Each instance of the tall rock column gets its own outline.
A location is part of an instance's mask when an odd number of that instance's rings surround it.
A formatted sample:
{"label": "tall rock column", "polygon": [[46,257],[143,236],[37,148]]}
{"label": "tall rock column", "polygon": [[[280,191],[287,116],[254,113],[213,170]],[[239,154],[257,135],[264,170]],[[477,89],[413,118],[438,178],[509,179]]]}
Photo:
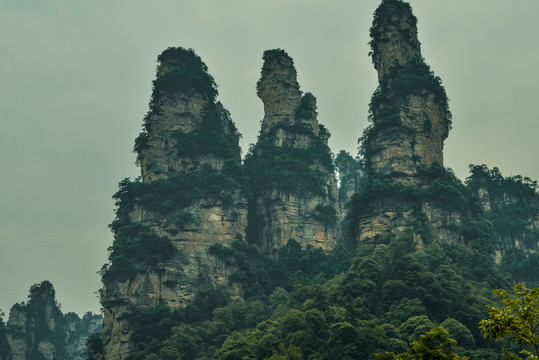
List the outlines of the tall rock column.
{"label": "tall rock column", "polygon": [[304,247],[311,246],[329,249],[334,248],[338,232],[337,221],[339,216],[338,197],[332,158],[327,142],[330,134],[317,120],[316,99],[311,93],[302,94],[298,85],[296,72],[292,58],[282,50],[267,50],[263,56],[264,61],[261,77],[257,85],[258,94],[264,105],[265,114],[257,143],[248,155],[245,162],[246,172],[250,176],[254,193],[250,201],[249,222],[249,238],[260,245],[264,251],[276,257],[279,248],[286,245],[290,239],[296,241]]}
{"label": "tall rock column", "polygon": [[354,214],[355,236],[360,240],[372,240],[386,233],[399,234],[412,224],[416,224],[416,240],[421,241],[439,240],[453,242],[463,239],[457,230],[462,224],[462,215],[468,213],[467,204],[457,204],[465,190],[450,170],[443,168],[443,144],[451,126],[451,115],[446,94],[439,78],[435,76],[423,59],[417,35],[416,19],[409,4],[399,0],[384,0],[375,12],[373,24],[370,30],[371,38],[372,60],[378,73],[379,85],[371,98],[369,119],[372,124],[362,133],[360,153],[365,163],[365,170],[367,175],[353,201],[352,210]]}
{"label": "tall rock column", "polygon": [[434,164],[443,166],[443,141],[447,138],[451,123],[451,116],[445,91],[441,85],[441,80],[433,74],[423,60],[418,39],[416,26],[417,20],[412,13],[410,5],[399,0],[384,0],[375,13],[371,34],[372,59],[379,78],[379,86],[371,98],[370,113],[372,123],[363,138],[363,150],[368,169],[372,172],[390,176],[398,182],[420,184],[417,172],[418,168],[430,166]]}
{"label": "tall rock column", "polygon": [[[98,331],[102,324],[102,316],[89,313],[85,314],[82,319],[75,313],[62,314],[55,297],[55,291],[52,284],[48,281],[31,286],[28,301],[15,304],[10,310],[9,319],[5,328],[5,334],[2,333],[2,322],[0,318],[0,359],[13,360],[32,360],[36,359],[57,360],[81,360],[86,359],[86,341],[90,335]],[[2,335],[6,335],[6,339],[2,339]]]}
{"label": "tall rock column", "polygon": [[158,57],[159,64],[148,115],[144,118],[144,129],[135,142],[135,150],[141,169],[141,178],[131,181],[127,179],[121,182],[119,191],[114,195],[117,207],[116,218],[110,226],[114,234],[114,242],[110,249],[109,262],[102,269],[103,287],[101,299],[105,314],[103,333],[105,359],[124,359],[132,350],[130,316],[132,310],[150,310],[161,304],[173,309],[185,307],[201,289],[214,286],[226,286],[233,297],[241,297],[240,288],[228,281],[234,269],[212,255],[211,246],[227,246],[237,239],[244,237],[247,224],[247,200],[242,192],[240,184],[242,174],[238,133],[227,111],[215,99],[217,92],[215,83],[201,59],[191,50],[180,48],[169,48]]}

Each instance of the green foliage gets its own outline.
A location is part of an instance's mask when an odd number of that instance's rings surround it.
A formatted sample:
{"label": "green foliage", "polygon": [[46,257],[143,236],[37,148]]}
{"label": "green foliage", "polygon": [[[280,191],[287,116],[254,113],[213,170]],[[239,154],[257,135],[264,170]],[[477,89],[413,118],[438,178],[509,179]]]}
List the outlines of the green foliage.
{"label": "green foliage", "polygon": [[340,182],[339,193],[339,200],[341,204],[345,201],[347,201],[347,196],[346,192],[349,188],[356,189],[360,182],[361,177],[363,176],[364,172],[361,162],[359,158],[353,158],[348,152],[341,150],[335,158],[335,165],[337,169]]}
{"label": "green foliage", "polygon": [[472,190],[477,191],[482,188],[488,190],[494,200],[501,200],[504,193],[508,194],[516,200],[524,202],[531,199],[536,199],[538,195],[538,186],[537,181],[533,181],[528,177],[523,177],[518,175],[505,178],[497,167],[490,169],[485,165],[469,165],[470,175],[466,179],[466,185]]}
{"label": "green foliage", "polygon": [[[203,111],[203,118],[199,127],[190,133],[186,133],[181,130],[177,130],[174,135],[176,142],[176,148],[178,156],[185,156],[196,157],[210,154],[225,159],[235,159],[239,166],[240,160],[240,148],[238,142],[241,135],[230,118],[230,114],[220,103],[216,103],[217,87],[212,77],[207,73],[207,67],[192,49],[187,50],[179,47],[166,49],[158,58],[159,64],[157,71],[157,77],[153,84],[153,90],[149,113],[145,116],[143,125],[144,129],[135,140],[134,152],[137,153],[137,164],[141,162],[142,151],[148,147],[150,124],[151,116],[158,113],[160,104],[163,98],[179,92],[189,95],[196,93],[204,95],[209,100]],[[177,115],[180,116],[191,116],[190,112]]]}
{"label": "green foliage", "polygon": [[[496,235],[497,241],[493,243],[496,249],[503,250],[502,267],[512,273],[514,282],[523,281],[531,285],[539,284],[539,256],[528,250],[538,250],[539,242],[539,232],[532,224],[539,215],[539,195],[537,191],[537,181],[533,181],[527,177],[518,176],[504,177],[496,166],[491,169],[484,165],[470,165],[470,175],[466,179],[466,185],[474,194],[483,196],[482,202],[487,200],[491,210],[486,212],[486,218],[493,224],[493,230]],[[516,242],[520,244],[520,248],[515,247]]]}
{"label": "green foliage", "polygon": [[[223,288],[209,288],[198,292],[193,301],[185,308],[173,311],[165,306],[158,306],[152,309],[144,310],[133,306],[126,315],[132,331],[131,338],[134,345],[135,351],[129,355],[128,360],[143,360],[148,356],[160,354],[159,359],[176,359],[176,357],[170,357],[179,351],[184,358],[195,359],[191,356],[200,353],[200,347],[207,346],[215,343],[220,344],[224,341],[223,334],[216,335],[225,330],[219,328],[219,322],[209,325],[209,320],[216,309],[227,305],[229,296]],[[207,338],[203,333],[208,334]],[[193,324],[192,326],[185,324]]]}
{"label": "green foliage", "polygon": [[158,269],[160,263],[163,263],[174,256],[177,250],[168,237],[159,236],[155,231],[150,229],[139,223],[130,223],[117,228],[115,232],[115,239],[112,246],[109,249],[109,258],[110,265],[106,265],[101,269],[100,273],[104,279],[116,278],[129,278],[133,276],[137,273],[146,271],[147,267],[154,269]]}
{"label": "green foliage", "polygon": [[[217,87],[213,78],[207,71],[207,67],[198,55],[196,55],[193,49],[186,49],[181,47],[173,48],[171,47],[161,53],[158,57],[159,65],[157,69],[158,76],[153,83],[153,87],[152,98],[150,104],[150,111],[156,111],[161,99],[164,94],[169,94],[177,92],[183,92],[187,94],[198,93],[206,96],[209,100],[213,101],[218,94]],[[160,73],[164,70],[164,74]]]}
{"label": "green foliage", "polygon": [[335,226],[337,223],[337,211],[333,205],[324,205],[318,204],[315,209],[313,216],[313,218],[322,224],[326,227]]}
{"label": "green foliage", "polygon": [[361,166],[360,160],[357,157],[353,158],[349,153],[342,149],[335,158],[335,166],[337,167],[341,181],[348,176],[353,176],[359,178],[363,170]]}
{"label": "green foliage", "polygon": [[119,189],[113,196],[116,207],[116,220],[110,225],[114,232],[118,220],[121,224],[137,204],[147,210],[165,214],[183,209],[189,206],[199,199],[204,198],[210,198],[222,201],[226,203],[228,199],[228,193],[233,192],[237,184],[233,179],[205,164],[199,172],[180,173],[165,179],[160,179],[147,183],[143,182],[138,178],[132,181],[127,178],[119,183]]}
{"label": "green foliage", "polygon": [[452,348],[458,343],[456,341],[448,336],[448,331],[442,327],[437,327],[423,334],[419,340],[415,340],[410,344],[410,348],[404,353],[397,355],[393,353],[378,354],[374,355],[376,359],[385,360],[414,360],[418,359],[439,360],[457,360],[459,359],[466,360],[470,357],[460,356],[450,350]]}
{"label": "green foliage", "polygon": [[366,176],[361,179],[358,189],[351,199],[349,211],[347,215],[349,236],[355,238],[358,231],[359,222],[362,218],[371,214],[378,202],[395,200],[406,204],[406,208],[415,212],[415,221],[410,221],[409,226],[427,240],[435,238],[432,227],[421,211],[422,205],[427,202],[448,210],[457,210],[464,214],[468,214],[469,218],[464,218],[464,222],[459,228],[464,236],[464,240],[466,244],[489,253],[494,250],[491,243],[493,238],[492,225],[482,214],[481,208],[477,200],[465,186],[459,180],[450,169],[435,164],[429,167],[419,168],[418,174],[424,185],[406,185],[394,181],[391,177],[376,175]]}
{"label": "green foliage", "polygon": [[[22,342],[28,345],[25,349],[24,358],[31,359],[42,360],[46,359],[38,345],[33,347],[41,342],[47,342],[52,344],[55,348],[55,359],[62,360],[67,360],[68,358],[66,349],[67,325],[58,304],[54,299],[55,292],[53,286],[48,280],[31,285],[28,302],[15,304],[12,309],[20,313],[25,314],[20,318],[24,320],[24,324],[17,326],[8,325],[5,333],[18,343]],[[2,342],[2,338],[1,334],[2,330],[0,325],[0,342]],[[0,349],[1,354],[3,349]]]}
{"label": "green foliage", "polygon": [[[253,185],[253,192],[260,195],[271,191],[275,189],[279,191],[305,197],[312,195],[324,196],[327,191],[324,171],[320,170],[317,166],[322,166],[328,171],[333,171],[333,160],[328,146],[306,126],[300,123],[288,124],[281,123],[274,126],[265,134],[260,135],[257,145],[252,148],[245,158],[245,170]],[[301,133],[310,135],[312,145],[308,148],[299,148],[286,144],[279,146],[274,145],[273,138],[279,128],[291,133]]]}
{"label": "green foliage", "polygon": [[[258,324],[272,316],[283,316],[288,310],[288,303],[301,305],[305,296],[322,296],[319,284],[347,267],[345,250],[329,255],[320,250],[311,248],[303,250],[297,242],[291,241],[288,246],[280,251],[278,260],[270,260],[252,245],[248,245],[238,240],[231,247],[213,246],[210,250],[211,254],[220,258],[228,264],[237,266],[238,270],[231,280],[241,282],[246,300],[244,303],[227,303],[230,296],[222,289],[208,289],[199,292],[186,308],[173,311],[165,307],[158,307],[153,310],[145,311],[133,308],[128,316],[133,333],[132,338],[136,351],[130,356],[130,360],[137,360],[152,356],[158,359],[176,359],[181,353],[182,359],[195,359],[204,356],[209,357],[221,347],[227,338],[237,330],[255,328]],[[296,353],[294,347],[287,346],[283,349],[277,347],[267,350],[266,356],[292,356]],[[226,353],[243,354],[250,353],[244,349],[229,349]],[[281,285],[292,291],[299,286],[292,300],[287,292]],[[335,315],[336,309],[332,309],[332,319]]]}
{"label": "green foliage", "polygon": [[[402,123],[400,114],[402,98],[412,95],[418,95],[433,94],[437,102],[441,105],[445,115],[443,131],[447,134],[451,128],[451,113],[449,109],[448,99],[440,78],[433,73],[428,65],[421,61],[413,61],[403,65],[395,66],[380,79],[380,84],[372,96],[369,106],[369,120],[373,123],[367,127],[359,140],[361,144],[360,153],[366,162],[367,171],[370,167],[369,160],[376,150],[372,144],[373,139],[381,132],[388,131],[407,134],[413,131]],[[429,132],[433,129],[430,120],[424,124],[424,131]]]}
{"label": "green foliage", "polygon": [[334,252],[328,254],[319,248],[309,247],[303,250],[299,243],[290,239],[286,246],[279,250],[277,261],[269,259],[266,254],[263,254],[257,246],[240,241],[235,241],[229,248],[216,244],[210,247],[209,253],[217,257],[229,265],[236,266],[238,270],[230,277],[230,281],[240,283],[246,298],[254,297],[258,298],[268,296],[278,287],[291,290],[295,281],[307,282],[315,277],[319,279],[326,279],[345,269],[349,263],[349,257],[341,244]]}
{"label": "green foliage", "polygon": [[303,95],[299,106],[295,112],[295,119],[300,120],[304,119],[309,120],[316,117],[317,114],[316,109],[316,98],[312,94],[308,92]]}
{"label": "green foliage", "polygon": [[139,165],[141,159],[140,156],[141,151],[148,148],[149,146],[148,142],[149,140],[149,134],[145,131],[144,131],[139,134],[139,136],[135,139],[135,143],[134,147],[133,152],[137,154],[137,165]]}
{"label": "green foliage", "polygon": [[[513,282],[520,281],[524,281],[526,284],[536,286],[539,282],[538,276],[539,274],[539,253],[534,252],[532,253],[527,252],[515,247],[513,247],[506,250],[503,255],[501,264],[502,268],[510,272],[512,275]],[[539,242],[539,238],[537,238],[536,243]]]}
{"label": "green foliage", "polygon": [[[254,358],[266,358],[279,351],[282,343],[284,347],[299,347],[304,358],[321,359],[368,358],[377,350],[405,352],[407,342],[419,339],[419,335],[436,327],[438,322],[443,321],[468,349],[474,350],[477,339],[481,340],[476,324],[483,315],[482,307],[491,300],[488,285],[478,275],[471,267],[473,263],[492,262],[488,256],[481,261],[472,259],[466,264],[462,258],[472,254],[469,249],[435,244],[423,251],[416,251],[411,237],[392,240],[391,246],[382,245],[360,249],[351,268],[342,274],[320,285],[297,283],[289,291],[285,303],[290,310],[279,312],[278,307],[266,316],[267,320],[259,324],[256,329],[233,334],[213,356],[217,359],[225,359],[234,354],[248,354]],[[416,353],[432,351],[447,355],[448,342],[438,351],[434,349],[438,343],[433,339],[430,347],[413,347]],[[448,314],[455,315],[458,319],[448,319]],[[485,266],[478,273],[489,271]],[[481,347],[486,344],[480,341]]]}
{"label": "green foliage", "polygon": [[156,212],[170,219],[173,225],[170,231],[178,231],[193,221],[192,216],[184,210],[198,200],[204,198],[211,198],[222,202],[225,207],[232,206],[232,193],[239,187],[238,182],[231,177],[216,170],[208,165],[204,165],[199,172],[180,174],[165,179],[161,179],[146,183],[138,179],[132,181],[125,179],[119,183],[119,191],[113,196],[116,206],[116,219],[109,225],[115,236],[115,241],[109,249],[109,263],[101,269],[100,273],[105,279],[113,276],[130,277],[141,271],[145,271],[147,267],[157,269],[158,265],[170,259],[177,251],[170,241],[167,236],[159,236],[152,230],[139,223],[131,222],[129,214],[138,206],[148,211]]}
{"label": "green foliage", "polygon": [[449,110],[447,96],[440,78],[436,76],[429,66],[422,61],[411,61],[404,65],[393,67],[380,81],[379,89],[373,94],[369,106],[375,117],[376,115],[376,110],[380,108],[380,105],[393,105],[396,99],[412,95],[424,95],[424,91],[435,96],[435,100],[440,103],[447,116],[446,131],[450,130],[451,122],[451,114]]}
{"label": "green foliage", "polygon": [[494,301],[489,289],[509,284],[491,258],[464,246],[433,243],[416,250],[411,232],[400,237],[388,239],[388,245],[364,246],[358,248],[351,265],[338,261],[353,251],[344,248],[328,254],[315,249],[304,249],[292,240],[278,255],[277,260],[269,260],[254,246],[237,241],[231,248],[213,246],[210,251],[212,255],[237,268],[238,275],[232,279],[247,289],[245,302],[226,303],[227,295],[218,289],[200,293],[186,309],[174,311],[157,308],[154,314],[139,314],[133,339],[137,350],[131,359],[242,359],[286,358],[319,359],[368,359],[376,352],[404,353],[408,350],[406,344],[415,341],[414,354],[429,354],[448,355],[451,350],[447,335],[440,333],[421,343],[421,334],[443,325],[459,343],[456,353],[483,359],[494,359],[492,345],[482,338],[477,323],[486,316],[485,305]]}
{"label": "green foliage", "polygon": [[104,355],[104,350],[102,340],[102,332],[96,332],[88,337],[86,341],[86,346],[87,356],[86,360],[92,360],[100,358]]}
{"label": "green foliage", "polygon": [[225,159],[236,160],[239,166],[240,160],[240,148],[238,143],[241,136],[233,123],[229,118],[230,114],[224,108],[219,111],[216,104],[211,104],[206,106],[203,119],[198,129],[188,133],[178,130],[175,132],[174,137],[176,141],[176,149],[179,156],[193,157],[210,154]]}
{"label": "green foliage", "polygon": [[[480,322],[480,328],[486,338],[491,338],[497,341],[507,336],[522,349],[521,353],[526,356],[526,360],[539,359],[539,288],[528,289],[522,284],[517,284],[514,288],[514,292],[510,293],[501,289],[492,291],[501,301],[506,306],[503,308],[498,308],[494,306],[487,305],[489,312],[489,318]],[[507,358],[514,359],[518,359],[518,356],[508,353]]]}

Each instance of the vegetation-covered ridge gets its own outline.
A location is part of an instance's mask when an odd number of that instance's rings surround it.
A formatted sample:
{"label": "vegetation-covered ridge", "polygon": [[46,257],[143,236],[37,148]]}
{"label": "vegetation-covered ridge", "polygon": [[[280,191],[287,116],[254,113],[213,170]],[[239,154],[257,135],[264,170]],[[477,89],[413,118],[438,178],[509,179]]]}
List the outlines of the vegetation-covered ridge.
{"label": "vegetation-covered ridge", "polygon": [[154,231],[141,223],[132,221],[130,215],[136,207],[159,214],[169,221],[167,231],[169,235],[174,235],[194,221],[193,215],[186,209],[197,201],[203,199],[209,199],[221,202],[225,208],[233,205],[233,194],[240,189],[241,185],[245,180],[240,178],[236,168],[232,166],[225,166],[222,172],[216,170],[208,165],[203,165],[200,171],[189,173],[180,173],[165,179],[156,180],[149,183],[142,182],[139,177],[133,181],[127,178],[120,182],[118,191],[113,197],[116,202],[116,217],[110,226],[115,238],[113,244],[109,249],[109,263],[104,265],[101,271],[102,278],[131,277],[150,268],[157,269],[158,265],[173,257],[177,250],[171,242],[168,236],[160,236]]}
{"label": "vegetation-covered ridge", "polygon": [[150,110],[155,112],[163,95],[178,92],[192,93],[196,92],[207,96],[210,101],[214,101],[218,94],[217,87],[213,77],[208,72],[208,68],[198,55],[196,55],[193,49],[187,49],[180,47],[170,47],[161,53],[158,57],[159,64],[156,71],[157,77],[153,84],[152,97],[150,103]]}
{"label": "vegetation-covered ridge", "polygon": [[535,224],[539,219],[539,197],[537,181],[534,181],[527,177],[517,176],[504,177],[497,167],[490,169],[485,165],[470,165],[470,176],[466,178],[467,187],[477,196],[483,195],[482,201],[486,201],[489,208],[486,212],[486,217],[493,225],[493,229],[497,239],[494,243],[497,249],[503,253],[502,260],[502,266],[512,273],[514,281],[524,282],[529,286],[539,286],[539,255],[538,251],[539,237],[539,230]]}
{"label": "vegetation-covered ridge", "polygon": [[491,201],[497,202],[512,201],[517,201],[523,203],[533,203],[539,200],[539,192],[538,182],[533,180],[528,177],[523,177],[519,175],[504,177],[497,167],[490,169],[485,165],[469,165],[470,176],[466,178],[466,183],[469,188],[474,191],[478,191],[482,189],[488,190]]}
{"label": "vegetation-covered ridge", "polygon": [[364,170],[362,165],[362,161],[357,157],[352,157],[348,152],[341,150],[335,158],[334,163],[337,170],[340,183],[339,190],[339,202],[344,206],[348,201],[348,192],[355,191],[360,182],[360,181],[364,174]]}
{"label": "vegetation-covered ridge", "polygon": [[239,242],[231,248],[216,247],[211,251],[226,261],[238,265],[241,273],[237,278],[250,284],[251,289],[244,302],[228,302],[223,289],[203,290],[187,308],[174,311],[161,307],[148,311],[133,308],[130,317],[134,332],[132,336],[136,351],[129,356],[130,360],[211,359],[370,359],[375,352],[405,352],[408,343],[419,339],[422,334],[441,325],[458,344],[452,350],[460,356],[470,356],[475,359],[498,359],[502,347],[515,350],[506,340],[497,345],[485,340],[479,331],[478,322],[487,316],[485,305],[494,302],[490,289],[509,286],[508,278],[496,265],[491,257],[464,246],[433,243],[418,250],[411,232],[406,232],[397,238],[390,238],[389,243],[360,247],[354,252],[343,243],[332,252],[325,253],[317,249],[302,250],[298,243],[290,242],[276,261],[257,254],[256,247]]}
{"label": "vegetation-covered ridge", "polygon": [[[213,78],[208,72],[208,68],[201,59],[192,49],[178,47],[165,50],[158,58],[157,76],[153,83],[152,97],[149,105],[150,109],[143,122],[143,130],[135,141],[134,152],[138,154],[137,163],[141,161],[141,151],[147,148],[152,125],[152,116],[159,114],[161,105],[164,99],[183,94],[189,96],[196,94],[204,96],[207,102],[203,110],[202,120],[197,129],[188,133],[178,130],[174,135],[176,146],[177,156],[184,157],[194,157],[206,155],[212,155],[222,159],[236,159],[239,164],[241,160],[239,142],[241,135],[230,118],[230,114],[221,104],[216,102],[217,86]],[[178,118],[194,116],[190,113],[181,113]]]}
{"label": "vegetation-covered ridge", "polygon": [[50,281],[45,281],[30,286],[30,293],[26,302],[17,303],[12,307],[7,325],[4,324],[2,318],[3,314],[0,310],[0,359],[5,360],[15,359],[42,360],[50,359],[59,360],[81,360],[86,358],[84,348],[86,341],[90,335],[99,329],[102,323],[102,316],[88,312],[81,318],[73,312],[62,314],[61,306],[56,300],[54,287]]}
{"label": "vegetation-covered ridge", "polygon": [[350,236],[358,238],[360,220],[373,215],[377,205],[385,200],[392,200],[404,203],[406,210],[412,210],[415,214],[415,219],[408,224],[419,234],[424,242],[430,242],[437,239],[437,233],[430,222],[422,212],[422,206],[426,203],[451,211],[456,211],[463,214],[463,221],[459,224],[446,224],[445,226],[462,234],[464,241],[466,245],[489,254],[494,251],[492,225],[485,217],[477,200],[451,170],[438,165],[418,169],[418,177],[422,180],[422,185],[405,185],[395,181],[389,176],[373,175],[365,176],[361,181],[358,189],[352,198],[347,216]]}
{"label": "vegetation-covered ridge", "polygon": [[[334,171],[332,153],[328,146],[322,139],[322,135],[316,135],[310,126],[301,122],[296,121],[292,124],[283,122],[274,125],[266,132],[259,135],[257,144],[251,147],[245,158],[245,170],[250,179],[255,194],[262,194],[268,191],[277,190],[281,192],[306,197],[314,195],[323,196],[327,193],[326,184],[327,173]],[[304,135],[309,138],[309,147],[298,147],[293,144],[284,143],[281,147],[275,144],[275,135],[279,129],[286,131],[287,136]],[[320,134],[330,135],[323,125],[319,125]]]}
{"label": "vegetation-covered ridge", "polygon": [[[55,291],[52,284],[48,280],[41,283],[31,286],[28,301],[15,304],[11,310],[24,314],[25,323],[7,327],[7,333],[14,339],[25,339],[30,332],[36,340],[33,346],[27,347],[24,356],[30,359],[41,359],[43,356],[38,346],[39,341],[46,341],[55,345],[58,349],[58,359],[67,359],[67,355],[64,343],[67,331],[63,316],[55,299]],[[53,323],[56,325],[51,327],[49,323]]]}
{"label": "vegetation-covered ridge", "polygon": [[241,162],[241,150],[239,144],[239,140],[241,135],[230,118],[230,113],[220,105],[214,104],[210,104],[206,106],[203,119],[199,127],[193,131],[188,133],[178,130],[174,133],[174,138],[176,142],[176,151],[178,156],[195,158],[204,155],[209,155],[235,162],[236,166],[239,166]]}
{"label": "vegetation-covered ridge", "polygon": [[[402,100],[411,95],[422,96],[432,94],[435,100],[440,106],[443,112],[443,139],[447,137],[452,124],[448,98],[440,78],[433,73],[428,65],[421,61],[412,61],[404,65],[399,65],[394,67],[380,79],[380,84],[373,94],[369,106],[369,120],[371,124],[364,130],[360,140],[360,155],[364,159],[366,170],[370,170],[370,159],[377,150],[372,144],[373,139],[384,131],[413,135],[415,130],[403,123],[401,118]],[[421,130],[428,133],[432,130],[432,123],[428,119]]]}

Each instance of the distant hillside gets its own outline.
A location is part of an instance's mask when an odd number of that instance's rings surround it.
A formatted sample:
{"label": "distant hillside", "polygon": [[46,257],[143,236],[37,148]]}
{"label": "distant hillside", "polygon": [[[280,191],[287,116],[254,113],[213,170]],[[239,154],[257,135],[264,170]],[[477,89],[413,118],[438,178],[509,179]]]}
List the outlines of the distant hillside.
{"label": "distant hillside", "polygon": [[6,325],[0,320],[0,360],[83,360],[87,359],[86,342],[90,335],[101,331],[103,316],[88,312],[81,318],[75,313],[62,314],[55,297],[55,291],[52,284],[48,281],[43,281],[42,283],[33,285],[30,289],[28,301],[15,304],[10,311],[9,318]]}

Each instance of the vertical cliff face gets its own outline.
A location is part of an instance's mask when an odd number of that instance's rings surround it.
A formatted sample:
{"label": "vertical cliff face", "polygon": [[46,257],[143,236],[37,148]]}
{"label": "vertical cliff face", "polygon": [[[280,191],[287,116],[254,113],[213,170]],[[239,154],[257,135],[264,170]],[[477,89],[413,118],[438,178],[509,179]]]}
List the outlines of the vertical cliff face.
{"label": "vertical cliff face", "polygon": [[147,183],[160,179],[165,179],[178,173],[190,173],[200,170],[201,166],[206,164],[220,171],[225,161],[240,162],[239,136],[227,110],[215,99],[217,92],[214,80],[208,73],[206,65],[191,51],[169,48],[158,57],[159,64],[149,111],[144,120],[144,130],[136,140],[135,148],[141,168],[142,180]]}
{"label": "vertical cliff face", "polygon": [[234,269],[210,254],[211,245],[226,245],[244,236],[247,223],[247,199],[242,195],[239,135],[227,111],[215,99],[217,92],[213,79],[207,72],[207,67],[193,51],[180,48],[170,48],[161,54],[148,115],[144,119],[144,130],[134,143],[141,169],[141,178],[134,181],[125,180],[120,183],[120,189],[115,196],[117,203],[116,218],[111,225],[115,238],[109,257],[110,263],[102,269],[103,283],[101,302],[105,311],[103,341],[106,359],[122,359],[131,351],[129,316],[131,309],[150,309],[161,304],[174,309],[183,307],[195,296],[197,291],[209,286],[228,286],[232,296],[241,297],[239,287],[229,284],[228,277]]}
{"label": "vertical cliff face", "polygon": [[470,165],[470,175],[466,180],[467,186],[478,199],[480,204],[488,219],[493,224],[494,236],[493,246],[496,252],[496,260],[501,263],[502,267],[512,273],[514,282],[523,282],[532,287],[539,284],[539,235],[539,195],[537,191],[537,181],[533,181],[529,178],[518,176],[504,177],[497,168],[490,169],[483,165]]}
{"label": "vertical cliff face", "polygon": [[[423,60],[417,35],[416,20],[409,4],[398,0],[384,0],[374,14],[373,26],[370,31],[373,64],[378,73],[379,85],[371,98],[369,119],[372,123],[365,131],[361,139],[361,154],[364,160],[369,184],[364,184],[360,194],[356,196],[354,210],[360,218],[355,235],[361,240],[372,239],[389,231],[397,235],[420,218],[424,231],[417,235],[418,240],[433,238],[453,242],[463,239],[458,231],[451,230],[462,226],[463,209],[456,206],[448,206],[442,198],[450,194],[440,195],[450,188],[455,193],[462,192],[462,186],[452,173],[443,168],[443,142],[447,138],[451,123],[451,115],[448,108],[448,100],[439,78],[435,76]],[[433,226],[433,231],[424,229]]]}
{"label": "vertical cliff face", "polygon": [[31,360],[36,359],[59,360],[85,360],[86,339],[92,334],[100,330],[102,323],[102,316],[89,313],[84,316],[82,320],[75,313],[62,314],[56,301],[54,288],[50,282],[46,281],[31,287],[29,299],[26,303],[20,303],[12,306],[6,328],[7,339],[10,350],[10,358],[14,360]]}
{"label": "vertical cliff face", "polygon": [[375,13],[371,34],[372,59],[379,78],[379,86],[371,99],[370,108],[372,124],[363,140],[365,159],[371,171],[394,177],[397,181],[416,182],[417,168],[434,164],[443,165],[443,142],[447,137],[451,122],[451,115],[448,108],[447,97],[440,81],[423,61],[417,36],[416,19],[412,13],[410,5],[399,0],[384,0]]}
{"label": "vertical cliff face", "polygon": [[417,33],[417,21],[410,8],[409,4],[399,1],[386,1],[379,6],[374,15],[373,25],[370,30],[372,52],[371,53],[372,59],[380,81],[381,79],[396,67],[404,66],[412,62],[422,61],[422,58]]}
{"label": "vertical cliff face", "polygon": [[249,230],[251,240],[257,242],[268,254],[276,254],[277,249],[285,245],[291,238],[304,246],[311,246],[331,249],[335,244],[338,232],[337,221],[339,214],[338,199],[331,153],[327,145],[330,134],[317,120],[316,99],[310,92],[302,95],[297,82],[296,71],[292,59],[283,50],[269,50],[264,53],[262,75],[257,85],[258,94],[264,105],[265,113],[258,141],[246,159],[245,166],[253,184],[254,195],[251,200]]}

